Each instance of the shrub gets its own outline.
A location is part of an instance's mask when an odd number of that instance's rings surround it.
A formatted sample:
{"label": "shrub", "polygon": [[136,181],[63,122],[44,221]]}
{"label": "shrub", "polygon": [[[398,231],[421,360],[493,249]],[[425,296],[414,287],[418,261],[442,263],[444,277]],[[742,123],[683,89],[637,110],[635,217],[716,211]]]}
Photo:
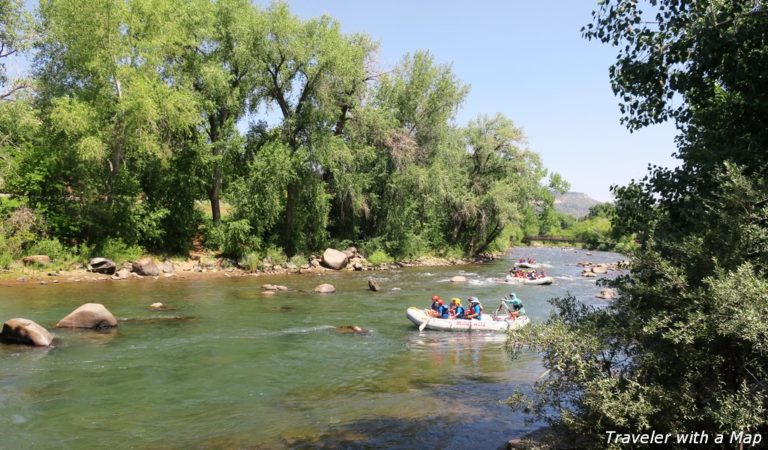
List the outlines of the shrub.
{"label": "shrub", "polygon": [[234,257],[240,257],[251,252],[257,251],[259,247],[259,239],[251,235],[252,227],[247,219],[240,219],[242,220],[233,221],[226,224],[223,239],[223,254]]}
{"label": "shrub", "polygon": [[269,259],[273,265],[278,265],[285,266],[288,261],[288,259],[282,249],[274,246],[269,246],[266,251],[265,257]]}
{"label": "shrub", "polygon": [[297,254],[290,258],[289,262],[294,265],[298,267],[300,267],[306,264],[307,264],[308,260],[304,254],[299,253],[301,254]]}
{"label": "shrub", "polygon": [[96,246],[90,257],[102,257],[110,259],[119,264],[128,261],[134,261],[141,258],[145,251],[139,245],[128,245],[119,238],[108,238]]}
{"label": "shrub", "polygon": [[254,252],[250,252],[241,258],[238,263],[244,270],[250,271],[254,271],[262,267],[262,260],[259,254]]}
{"label": "shrub", "polygon": [[379,265],[387,263],[391,263],[395,261],[391,256],[382,250],[376,250],[371,254],[367,257],[368,262],[374,265]]}
{"label": "shrub", "polygon": [[67,248],[56,239],[47,239],[43,240],[37,241],[30,246],[26,253],[29,255],[48,255],[53,260],[60,262],[70,258],[71,255]]}

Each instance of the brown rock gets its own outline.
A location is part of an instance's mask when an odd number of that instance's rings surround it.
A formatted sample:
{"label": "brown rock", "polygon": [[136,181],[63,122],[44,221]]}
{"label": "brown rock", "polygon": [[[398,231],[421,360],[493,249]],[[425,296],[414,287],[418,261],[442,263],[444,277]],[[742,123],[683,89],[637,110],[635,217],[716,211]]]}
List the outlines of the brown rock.
{"label": "brown rock", "polygon": [[323,253],[322,260],[322,264],[327,267],[336,270],[340,270],[346,266],[348,260],[347,255],[343,252],[333,249],[329,248]]}
{"label": "brown rock", "polygon": [[467,280],[468,279],[464,276],[455,276],[450,279],[451,282],[466,282]]}
{"label": "brown rock", "polygon": [[160,269],[158,265],[153,258],[149,257],[144,257],[137,261],[133,262],[132,266],[133,272],[138,274],[142,276],[158,276],[160,273]]}
{"label": "brown rock", "polygon": [[329,284],[320,284],[314,288],[314,292],[317,293],[324,294],[328,294],[335,293],[336,291],[335,287],[333,285]]}
{"label": "brown rock", "polygon": [[91,329],[113,327],[118,325],[116,318],[102,304],[94,303],[88,303],[79,307],[57,323],[56,327],[61,328],[87,328]]}
{"label": "brown rock", "polygon": [[164,310],[168,308],[164,305],[164,304],[160,302],[157,302],[152,304],[148,307],[152,310]]}
{"label": "brown rock", "polygon": [[382,290],[378,281],[372,278],[368,278],[368,284],[369,290],[376,292]]}
{"label": "brown rock", "polygon": [[50,257],[46,255],[30,255],[22,259],[23,264],[26,266],[37,264],[35,265],[45,266],[50,265],[51,261]]}
{"label": "brown rock", "polygon": [[44,328],[35,322],[27,319],[19,318],[14,318],[5,322],[0,333],[0,340],[4,342],[45,347],[50,346],[53,340],[53,335]]}
{"label": "brown rock", "polygon": [[589,270],[585,270],[582,272],[582,276],[585,277],[596,277],[597,275],[593,272]]}
{"label": "brown rock", "polygon": [[170,274],[176,273],[175,272],[175,266],[171,261],[167,260],[166,259],[163,263],[162,268],[163,273]]}
{"label": "brown rock", "polygon": [[265,284],[261,286],[262,289],[266,291],[287,291],[288,287],[283,285]]}
{"label": "brown rock", "polygon": [[608,271],[608,266],[603,264],[598,264],[600,265],[596,265],[591,268],[592,272],[596,274],[606,274]]}

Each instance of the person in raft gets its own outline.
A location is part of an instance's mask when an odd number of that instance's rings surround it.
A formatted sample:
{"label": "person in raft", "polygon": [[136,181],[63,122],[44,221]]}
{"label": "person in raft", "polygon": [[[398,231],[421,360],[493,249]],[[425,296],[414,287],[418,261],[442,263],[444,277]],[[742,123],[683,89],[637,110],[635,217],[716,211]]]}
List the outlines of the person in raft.
{"label": "person in raft", "polygon": [[503,308],[507,310],[510,318],[515,319],[518,317],[526,314],[523,303],[516,295],[514,292],[509,294],[508,298],[503,298],[502,303],[497,311],[498,312]]}
{"label": "person in raft", "polygon": [[469,303],[469,308],[467,311],[465,318],[468,319],[482,320],[482,310],[483,310],[482,306],[477,298],[473,296],[467,299]]}
{"label": "person in raft", "polygon": [[437,295],[433,295],[432,299],[433,301],[431,308],[431,316],[437,318],[450,318],[449,312],[449,308],[445,305],[443,300]]}
{"label": "person in raft", "polygon": [[451,318],[460,319],[464,319],[465,317],[466,311],[461,304],[461,300],[458,298],[452,298],[451,303],[450,312],[451,310]]}

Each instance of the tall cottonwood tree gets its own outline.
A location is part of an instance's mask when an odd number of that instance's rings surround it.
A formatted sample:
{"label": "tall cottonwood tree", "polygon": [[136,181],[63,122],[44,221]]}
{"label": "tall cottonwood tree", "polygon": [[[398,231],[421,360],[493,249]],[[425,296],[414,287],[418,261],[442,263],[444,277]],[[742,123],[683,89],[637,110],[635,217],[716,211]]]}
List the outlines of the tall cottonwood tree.
{"label": "tall cottonwood tree", "polygon": [[213,221],[217,226],[221,221],[221,201],[226,176],[224,167],[227,154],[237,150],[244,144],[236,126],[246,112],[249,98],[261,79],[261,67],[258,63],[264,40],[266,17],[247,0],[223,0],[214,2],[206,1],[196,2],[195,14],[181,19],[185,21],[185,26],[192,45],[186,47],[180,58],[179,76],[185,78],[197,95],[198,102],[204,121],[202,127],[205,133],[200,138],[208,148],[205,164],[208,171],[206,186]]}
{"label": "tall cottonwood tree", "polygon": [[279,3],[271,6],[266,12],[267,35],[263,51],[259,55],[262,78],[260,85],[254,92],[254,98],[278,110],[281,115],[280,138],[290,151],[292,178],[287,187],[285,209],[281,225],[283,234],[282,243],[286,252],[293,255],[299,247],[316,246],[325,239],[330,197],[326,183],[328,173],[341,174],[351,159],[350,150],[340,135],[349,109],[354,107],[356,86],[362,86],[367,75],[365,61],[374,46],[365,36],[357,35],[348,36],[341,33],[337,22],[326,16],[304,21],[292,15],[285,4]]}
{"label": "tall cottonwood tree", "polygon": [[40,4],[41,30],[35,62],[35,73],[38,89],[37,99],[46,136],[42,144],[20,158],[26,176],[19,180],[20,186],[34,204],[56,218],[51,222],[59,236],[96,241],[110,235],[120,235],[133,242],[146,238],[156,242],[162,239],[160,222],[170,210],[158,202],[152,191],[142,187],[144,173],[150,166],[167,164],[174,151],[176,142],[199,122],[195,98],[190,91],[172,83],[165,76],[166,61],[185,44],[180,38],[184,35],[174,17],[190,5],[183,2],[147,0],[118,1],[106,0],[85,4],[79,1],[51,0]]}

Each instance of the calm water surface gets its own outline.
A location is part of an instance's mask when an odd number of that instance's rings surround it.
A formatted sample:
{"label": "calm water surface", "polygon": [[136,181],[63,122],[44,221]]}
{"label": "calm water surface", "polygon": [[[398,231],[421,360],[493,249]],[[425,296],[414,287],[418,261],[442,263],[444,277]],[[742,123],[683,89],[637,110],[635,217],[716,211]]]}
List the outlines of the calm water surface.
{"label": "calm water surface", "polygon": [[[0,345],[0,447],[22,449],[71,448],[155,449],[168,448],[497,448],[504,440],[536,427],[501,403],[517,387],[527,388],[543,371],[536,354],[510,359],[502,336],[475,333],[421,332],[404,317],[407,306],[428,306],[433,292],[445,297],[477,295],[489,310],[496,307],[501,296],[515,290],[534,321],[543,321],[551,307],[545,300],[570,292],[587,303],[600,304],[594,279],[581,278],[577,261],[612,262],[623,258],[617,254],[543,248],[514,250],[507,259],[488,264],[445,268],[406,268],[395,271],[272,277],[246,277],[196,281],[167,279],[0,287],[0,322],[16,316],[32,319],[53,331],[58,341],[50,350]],[[114,333],[54,329],[55,322],[86,301],[102,303],[122,321]],[[553,286],[513,286],[492,282],[490,278],[503,277],[515,258],[528,254],[553,267],[546,270],[557,279]],[[292,291],[266,297],[259,289],[262,283],[286,284]],[[367,335],[338,334],[333,327],[354,324],[372,331]],[[335,295],[322,296],[309,293],[320,282],[331,282],[338,288]],[[367,292],[367,276],[378,277],[385,292]],[[447,279],[460,273],[470,280],[464,285],[451,284]],[[147,305],[161,301],[173,310],[152,312]]]}

